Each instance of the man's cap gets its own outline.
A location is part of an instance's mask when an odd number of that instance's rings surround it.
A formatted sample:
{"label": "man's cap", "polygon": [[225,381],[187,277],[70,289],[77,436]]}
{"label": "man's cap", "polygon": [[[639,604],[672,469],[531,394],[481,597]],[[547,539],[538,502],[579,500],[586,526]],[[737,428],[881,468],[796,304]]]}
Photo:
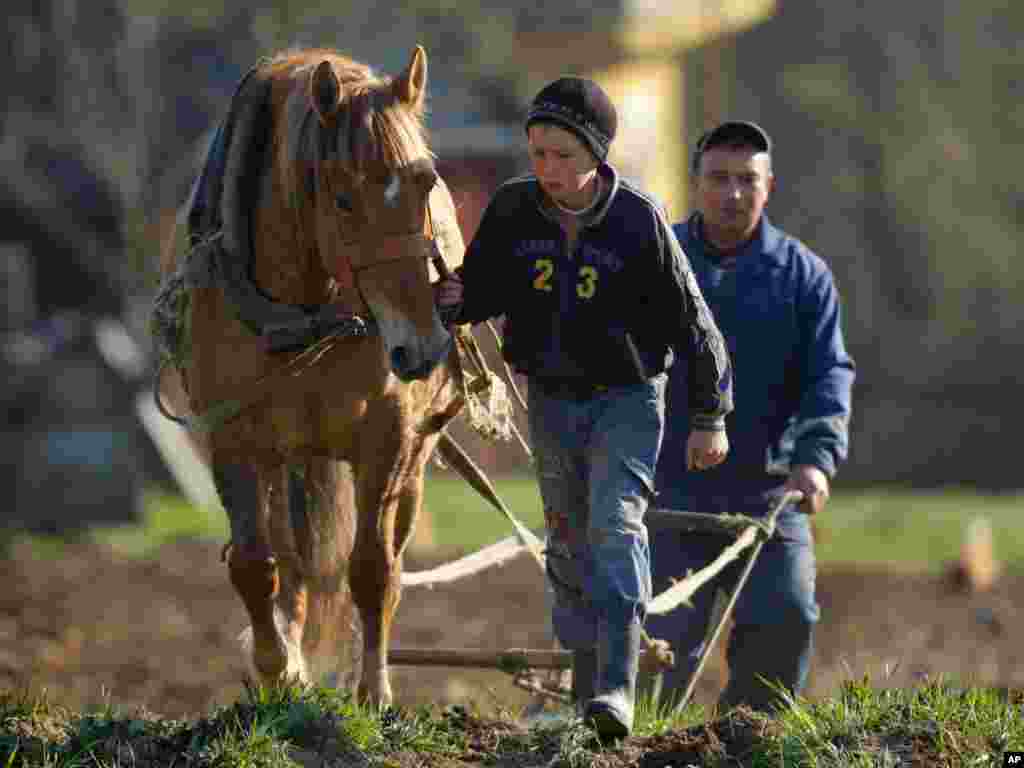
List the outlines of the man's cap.
{"label": "man's cap", "polygon": [[577,77],[562,77],[545,86],[533,100],[524,125],[526,131],[535,122],[553,123],[574,133],[601,163],[606,160],[611,142],[615,138],[617,127],[617,112],[611,100],[595,81]]}
{"label": "man's cap", "polygon": [[772,153],[772,142],[766,131],[754,122],[748,121],[726,121],[706,132],[697,141],[693,155],[692,169],[695,173],[699,168],[700,160],[704,152],[718,146],[733,146],[740,145],[753,147],[762,152]]}

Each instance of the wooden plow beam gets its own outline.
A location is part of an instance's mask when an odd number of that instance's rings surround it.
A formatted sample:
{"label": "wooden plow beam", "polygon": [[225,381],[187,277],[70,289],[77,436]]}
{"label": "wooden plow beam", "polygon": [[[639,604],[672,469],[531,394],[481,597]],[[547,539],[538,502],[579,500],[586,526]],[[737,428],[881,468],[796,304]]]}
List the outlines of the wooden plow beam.
{"label": "wooden plow beam", "polygon": [[[514,648],[498,650],[455,648],[392,648],[388,655],[388,664],[403,666],[435,666],[457,668],[495,669],[511,674],[516,674],[530,670],[566,670],[571,668],[572,652],[567,650]],[[657,667],[661,665],[663,659],[652,649],[645,649],[640,663]]]}
{"label": "wooden plow beam", "polygon": [[[804,495],[798,490],[788,490],[779,496],[768,515],[763,519],[732,515],[712,515],[656,508],[648,511],[647,518],[680,530],[710,531],[735,535],[737,539],[725,548],[715,560],[700,571],[688,573],[648,604],[647,614],[665,614],[688,602],[690,597],[749,547],[754,547],[727,603],[716,599],[717,616],[713,617],[702,655],[689,681],[679,708],[685,704],[765,542],[774,535],[777,517],[787,505],[801,501]],[[480,551],[427,571],[402,573],[402,586],[427,588],[464,579],[506,562],[524,552],[529,553],[546,577],[545,546],[539,536],[517,520],[501,499],[484,472],[446,431],[442,430],[437,449],[444,461],[512,524],[515,534]],[[513,675],[517,685],[542,696],[568,701],[570,689],[565,686],[565,671],[571,669],[572,652],[558,649],[509,649],[501,651],[451,648],[395,648],[388,651],[388,663],[394,665],[486,668],[497,669]],[[671,667],[675,661],[667,641],[650,638],[644,631],[641,667],[654,672]],[[466,331],[461,337],[468,360],[477,368],[480,382],[489,382],[492,376],[472,334]],[[532,671],[539,669],[562,672],[557,682],[541,681]],[[514,378],[506,363],[505,372],[520,405],[526,411],[526,405],[515,386]],[[500,350],[501,341],[493,326],[488,324]],[[525,452],[532,458],[528,445],[516,431]]]}
{"label": "wooden plow beam", "polygon": [[572,652],[562,650],[524,649],[514,648],[502,650],[467,649],[461,648],[398,648],[389,650],[388,663],[392,665],[419,666],[437,666],[459,668],[479,668],[496,669],[507,673],[514,674],[530,669],[563,670],[571,667]]}
{"label": "wooden plow beam", "polygon": [[[698,571],[689,573],[652,600],[648,607],[648,614],[665,614],[687,602],[694,593],[750,547],[754,547],[732,593],[713,621],[703,653],[691,677],[679,706],[685,705],[713,647],[731,612],[765,542],[773,536],[778,516],[787,505],[801,501],[804,494],[794,490],[781,495],[766,518],[762,519],[733,515],[723,516],[658,509],[650,510],[648,518],[678,529],[709,531],[737,535],[736,540],[725,548],[713,562]],[[451,648],[394,648],[389,651],[387,663],[402,666],[431,666],[496,669],[513,675],[518,686],[537,694],[562,701],[568,701],[569,691],[564,685],[540,680],[534,672],[538,670],[564,671],[571,668],[572,652],[567,650],[514,648],[502,650]],[[516,542],[517,537],[510,537],[470,557],[477,568],[498,565],[524,552],[537,556],[536,548]],[[641,659],[641,666],[651,671],[670,667],[674,661],[665,641],[648,638]],[[419,582],[424,586],[463,577],[467,571],[456,566],[441,578]],[[443,575],[435,570],[434,577]]]}

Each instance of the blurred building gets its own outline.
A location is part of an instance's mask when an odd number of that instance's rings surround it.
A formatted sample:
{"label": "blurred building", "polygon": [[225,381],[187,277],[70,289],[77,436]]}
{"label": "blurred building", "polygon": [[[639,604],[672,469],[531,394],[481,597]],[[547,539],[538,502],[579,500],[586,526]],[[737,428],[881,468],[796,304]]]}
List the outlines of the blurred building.
{"label": "blurred building", "polygon": [[[730,37],[771,17],[776,12],[776,0],[599,0],[569,2],[525,6],[519,15],[519,40],[522,62],[528,62],[531,92],[561,74],[574,73],[591,77],[605,88],[619,109],[619,136],[613,144],[610,161],[660,199],[673,218],[681,218],[687,209],[688,145],[706,126],[722,118],[720,98],[728,77],[716,66],[716,46],[727,45]],[[687,77],[687,68],[698,61],[701,66],[701,81]]]}
{"label": "blurred building", "polygon": [[[547,82],[566,73],[590,77],[604,86],[619,109],[619,136],[613,144],[610,159],[624,174],[638,181],[664,203],[672,217],[683,217],[687,208],[689,146],[700,133],[726,116],[734,74],[732,50],[735,36],[775,15],[777,0],[598,0],[544,4],[522,3],[516,12],[517,40],[515,60],[521,63],[521,93],[503,101],[525,100]],[[473,108],[481,97],[472,83],[460,84],[456,71],[431,70],[432,129],[435,146],[446,168],[453,174],[461,164],[478,169],[469,174],[489,193],[509,172],[525,168],[525,137],[519,120],[526,103],[513,104],[507,121],[501,123]]]}

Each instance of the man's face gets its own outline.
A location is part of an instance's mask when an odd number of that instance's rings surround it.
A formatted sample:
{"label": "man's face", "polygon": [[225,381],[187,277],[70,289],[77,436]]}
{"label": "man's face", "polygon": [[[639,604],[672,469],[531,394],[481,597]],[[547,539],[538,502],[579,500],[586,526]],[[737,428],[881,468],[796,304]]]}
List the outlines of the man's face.
{"label": "man's face", "polygon": [[597,167],[597,161],[575,134],[550,123],[533,123],[527,131],[529,157],[533,171],[543,189],[550,197],[563,203],[573,201],[592,177]]}
{"label": "man's face", "polygon": [[711,230],[738,240],[746,239],[752,234],[760,219],[774,182],[769,155],[752,147],[737,147],[719,146],[703,152],[696,184],[696,205]]}

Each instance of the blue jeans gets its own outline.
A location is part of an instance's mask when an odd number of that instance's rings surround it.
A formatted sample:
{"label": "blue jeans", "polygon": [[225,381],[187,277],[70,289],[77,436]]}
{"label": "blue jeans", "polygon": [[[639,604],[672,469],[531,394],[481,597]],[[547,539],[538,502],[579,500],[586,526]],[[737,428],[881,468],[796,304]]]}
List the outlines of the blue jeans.
{"label": "blue jeans", "polygon": [[[799,694],[806,683],[813,647],[813,629],[821,614],[815,596],[816,565],[809,519],[792,505],[779,515],[785,535],[777,534],[764,545],[733,609],[734,625],[726,653],[730,680],[718,704],[728,709],[741,703],[764,712],[770,709],[779,699],[759,678],[781,683],[789,692]],[[662,675],[662,695],[671,699],[681,696],[702,652],[716,588],[732,592],[751,550],[747,550],[710,582],[701,587],[691,598],[694,607],[681,606],[668,615],[648,617],[647,630],[650,636],[669,641],[675,653],[676,666]],[[695,572],[710,563],[734,539],[713,535],[651,528],[654,591],[659,594],[692,568]]]}
{"label": "blue jeans", "polygon": [[596,644],[598,621],[605,620],[622,627],[633,621],[643,622],[652,592],[648,538],[643,519],[653,493],[654,473],[663,433],[665,374],[661,374],[642,384],[614,387],[587,400],[574,400],[548,396],[531,386],[529,394],[529,423],[548,535],[547,552],[548,574],[552,592],[552,627],[561,644],[569,650],[592,649]]}

